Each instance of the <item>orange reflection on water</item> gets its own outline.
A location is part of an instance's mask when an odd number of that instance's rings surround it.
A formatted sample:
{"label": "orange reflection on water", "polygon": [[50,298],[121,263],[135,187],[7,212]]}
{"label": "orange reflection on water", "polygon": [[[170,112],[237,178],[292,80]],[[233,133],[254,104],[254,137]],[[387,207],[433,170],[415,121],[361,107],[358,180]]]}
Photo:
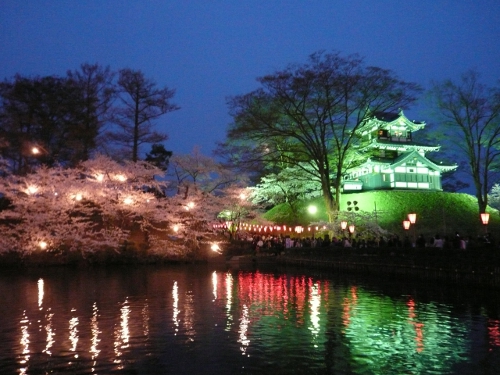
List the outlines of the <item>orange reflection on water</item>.
{"label": "orange reflection on water", "polygon": [[356,307],[358,298],[357,293],[357,289],[354,285],[350,290],[350,299],[349,297],[345,297],[342,304],[343,308],[342,317],[342,321],[345,328],[347,328],[349,325],[351,321],[351,317],[352,311]]}
{"label": "orange reflection on water", "polygon": [[129,322],[130,308],[128,304],[127,298],[120,309],[120,325],[115,328],[115,335],[114,348],[115,356],[114,363],[118,364],[118,369],[123,369],[122,357],[123,355],[123,349],[128,348],[129,344],[130,335],[129,326]]}
{"label": "orange reflection on water", "polygon": [[213,292],[214,300],[217,300],[217,287],[218,283],[217,278],[217,273],[215,270],[212,274],[212,278]]}
{"label": "orange reflection on water", "polygon": [[179,300],[178,285],[176,280],[173,285],[172,292],[173,302],[173,306],[172,311],[173,315],[172,319],[174,323],[174,328],[175,334],[176,336],[179,330],[179,323],[180,325],[179,318],[179,312],[180,314],[179,307]]}
{"label": "orange reflection on water", "polygon": [[21,335],[20,344],[22,348],[22,353],[20,357],[19,363],[24,367],[19,368],[20,374],[26,374],[27,370],[27,365],[30,357],[30,353],[29,346],[30,342],[29,338],[30,336],[28,331],[29,325],[29,320],[24,310],[22,318],[20,321],[21,326]]}
{"label": "orange reflection on water", "polygon": [[[69,322],[69,340],[71,344],[70,348],[70,352],[71,351],[75,352],[74,357],[78,359],[78,353],[76,353],[77,345],[79,339],[78,332],[78,327],[79,321],[78,317],[72,317]],[[76,313],[76,309],[72,309],[71,311]]]}
{"label": "orange reflection on water", "polygon": [[194,295],[192,291],[188,291],[185,296],[185,301],[183,306],[184,314],[184,323],[183,327],[186,335],[189,341],[193,341],[196,335],[195,324],[195,317],[196,319],[194,308]]}
{"label": "orange reflection on water", "polygon": [[46,337],[46,348],[42,351],[48,354],[48,355],[52,355],[51,349],[53,346],[55,342],[54,338],[55,336],[55,331],[54,333],[52,318],[53,320],[54,314],[49,312],[46,314],[47,324],[45,325]]}
{"label": "orange reflection on water", "polygon": [[225,275],[226,298],[226,316],[227,320],[226,327],[226,331],[230,330],[233,321],[232,314],[233,292],[233,278],[232,276],[228,271]]}
{"label": "orange reflection on water", "polygon": [[43,301],[44,295],[44,280],[41,278],[40,278],[37,283],[38,289],[38,306],[41,311],[42,308]]}
{"label": "orange reflection on water", "polygon": [[147,299],[141,312],[142,316],[143,332],[143,334],[146,340],[148,340],[149,336],[149,323],[150,319],[149,306]]}
{"label": "orange reflection on water", "polygon": [[306,280],[304,276],[302,277],[298,277],[294,278],[292,293],[292,297],[295,301],[295,312],[298,326],[304,324],[304,316],[306,300]]}
{"label": "orange reflection on water", "polygon": [[311,311],[310,315],[311,327],[310,329],[313,336],[314,346],[318,348],[318,343],[315,342],[317,338],[320,331],[320,308],[321,304],[320,291],[318,283],[316,283],[310,286],[310,311]]}
{"label": "orange reflection on water", "polygon": [[419,353],[423,351],[424,349],[423,330],[424,324],[419,322],[415,321],[416,317],[417,317],[415,311],[415,302],[411,298],[407,303],[408,308],[409,312],[409,319],[410,323],[414,326],[416,335],[415,340],[417,344],[417,348],[416,349]]}
{"label": "orange reflection on water", "polygon": [[101,332],[98,325],[98,310],[97,305],[94,301],[93,307],[93,311],[91,321],[91,343],[90,352],[93,362],[91,371],[94,372],[98,356],[100,352],[98,345],[100,341],[99,336]]}
{"label": "orange reflection on water", "polygon": [[243,305],[242,312],[242,316],[240,319],[240,323],[238,332],[239,334],[238,342],[241,344],[240,349],[242,351],[242,355],[246,355],[247,349],[250,343],[250,341],[247,334],[249,327],[250,322],[249,313],[247,305]]}

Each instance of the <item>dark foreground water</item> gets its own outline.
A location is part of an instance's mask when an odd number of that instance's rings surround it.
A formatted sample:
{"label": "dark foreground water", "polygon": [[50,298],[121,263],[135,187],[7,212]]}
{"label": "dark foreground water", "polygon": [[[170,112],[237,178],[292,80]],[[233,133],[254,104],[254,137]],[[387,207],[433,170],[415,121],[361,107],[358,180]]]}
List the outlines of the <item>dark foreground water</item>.
{"label": "dark foreground water", "polygon": [[94,269],[43,269],[27,271],[0,271],[0,374],[332,374],[500,374],[500,301],[498,293],[446,287],[438,285],[414,285],[393,280],[388,282],[364,280],[346,276],[277,269],[269,270],[241,270],[207,265]]}

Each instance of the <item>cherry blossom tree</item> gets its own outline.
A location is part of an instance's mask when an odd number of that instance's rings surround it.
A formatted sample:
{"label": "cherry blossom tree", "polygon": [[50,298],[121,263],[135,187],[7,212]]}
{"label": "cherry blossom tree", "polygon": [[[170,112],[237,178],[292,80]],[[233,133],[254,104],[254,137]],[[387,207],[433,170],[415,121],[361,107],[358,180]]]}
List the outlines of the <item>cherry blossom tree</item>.
{"label": "cherry blossom tree", "polygon": [[490,191],[488,195],[489,205],[494,208],[498,210],[500,210],[500,183],[495,183],[497,184],[494,184]]}
{"label": "cherry blossom tree", "polygon": [[295,219],[298,219],[299,211],[298,207],[300,202],[309,199],[316,197],[321,196],[321,185],[319,180],[315,180],[303,171],[309,166],[302,166],[302,168],[294,167],[283,168],[280,172],[267,174],[261,178],[260,183],[251,189],[251,200],[256,204],[265,204],[278,205],[284,203],[288,205]]}
{"label": "cherry blossom tree", "polygon": [[171,160],[172,173],[175,179],[173,183],[176,192],[177,198],[186,201],[190,201],[195,197],[203,207],[203,214],[210,220],[216,220],[228,230],[231,239],[238,229],[240,221],[246,218],[256,219],[259,215],[259,207],[250,200],[250,193],[247,188],[247,177],[243,174],[236,174],[212,158],[202,154],[198,148],[194,148],[193,153],[186,155],[174,155]]}
{"label": "cherry blossom tree", "polygon": [[200,249],[200,244],[208,243],[216,237],[213,226],[218,213],[224,209],[226,203],[223,198],[224,192],[220,190],[220,197],[194,188],[188,196],[184,195],[165,196],[154,193],[167,190],[165,180],[160,178],[165,173],[148,162],[128,162],[121,164],[105,156],[98,156],[79,164],[76,168],[42,167],[25,176],[4,175],[0,180],[0,190],[11,205],[0,212],[0,223],[3,234],[0,238],[0,252],[14,251],[25,254],[41,251],[55,252],[78,251],[85,255],[111,249],[118,251],[127,246],[153,254],[185,256]]}

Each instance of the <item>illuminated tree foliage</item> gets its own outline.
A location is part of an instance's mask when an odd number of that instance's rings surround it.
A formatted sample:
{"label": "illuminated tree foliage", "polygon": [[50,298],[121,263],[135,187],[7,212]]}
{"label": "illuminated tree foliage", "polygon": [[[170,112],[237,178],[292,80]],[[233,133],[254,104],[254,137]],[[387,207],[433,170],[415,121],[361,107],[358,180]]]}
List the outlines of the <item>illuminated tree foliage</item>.
{"label": "illuminated tree foliage", "polygon": [[344,57],[337,53],[328,54],[319,52],[310,56],[309,61],[302,65],[290,65],[285,69],[257,79],[262,87],[247,94],[231,98],[229,105],[234,121],[228,132],[226,148],[231,155],[238,155],[233,148],[239,145],[249,160],[238,159],[239,163],[260,161],[278,168],[295,166],[302,169],[320,183],[322,194],[330,221],[334,220],[339,207],[342,179],[347,168],[356,162],[355,148],[359,140],[355,132],[374,111],[393,111],[413,103],[419,90],[418,85],[399,80],[392,71],[365,65],[363,59],[357,56]]}
{"label": "illuminated tree foliage", "polygon": [[199,148],[195,147],[191,154],[181,155],[175,155],[170,159],[171,164],[172,174],[174,178],[173,186],[178,193],[187,197],[190,193],[217,194],[219,190],[231,185],[245,181],[245,175],[235,175],[231,170],[226,168],[212,158],[202,154]]}
{"label": "illuminated tree foliage", "polygon": [[261,178],[260,183],[251,189],[251,200],[256,204],[276,206],[284,203],[289,207],[293,217],[294,222],[297,222],[299,211],[298,207],[301,201],[307,200],[321,195],[320,182],[312,179],[310,174],[306,174],[301,168],[295,167],[283,168],[279,173],[270,173]]}
{"label": "illuminated tree foliage", "polygon": [[488,196],[488,201],[490,206],[498,210],[500,210],[500,184],[496,183],[492,188],[489,195]]}
{"label": "illuminated tree foliage", "polygon": [[473,182],[480,213],[485,212],[488,202],[488,193],[498,176],[500,164],[500,86],[490,87],[480,83],[478,73],[474,71],[467,71],[457,83],[447,79],[440,83],[435,83],[430,93],[442,119],[442,124],[449,131],[447,135],[456,146],[460,148],[469,165],[469,172]]}
{"label": "illuminated tree foliage", "polygon": [[221,196],[190,192],[189,196],[181,195],[168,196],[155,194],[156,191],[165,191],[166,185],[157,178],[165,173],[147,162],[128,162],[120,164],[104,156],[99,156],[79,164],[76,168],[42,167],[25,176],[17,176],[6,174],[0,179],[0,190],[10,205],[0,211],[0,226],[3,234],[0,238],[0,252],[15,251],[25,255],[42,250],[53,252],[70,251],[79,251],[83,253],[94,253],[108,249],[118,249],[129,244],[153,254],[174,255],[186,255],[200,249],[200,244],[216,238],[212,225],[227,203],[223,200],[224,190],[220,191]]}

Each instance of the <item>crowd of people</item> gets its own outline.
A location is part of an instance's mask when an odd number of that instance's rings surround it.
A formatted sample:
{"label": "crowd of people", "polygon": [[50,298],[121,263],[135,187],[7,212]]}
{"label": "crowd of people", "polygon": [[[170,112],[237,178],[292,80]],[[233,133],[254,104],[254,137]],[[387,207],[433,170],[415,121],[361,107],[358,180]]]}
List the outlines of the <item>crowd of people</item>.
{"label": "crowd of people", "polygon": [[[287,235],[247,235],[244,239],[249,242],[257,254],[264,252],[278,253],[284,249],[305,247],[310,248],[316,248],[320,247],[327,248],[331,247],[336,248],[372,248],[381,247],[404,248],[428,248],[465,250],[471,246],[471,237],[461,236],[457,231],[454,236],[441,236],[439,233],[427,239],[421,234],[414,241],[408,236],[402,238],[397,235],[392,235],[386,238],[382,237],[366,239],[358,239],[351,237],[334,237],[330,239],[328,233],[321,237],[294,237]],[[494,245],[494,241],[490,233],[485,234],[477,237],[472,243],[483,246]]]}

